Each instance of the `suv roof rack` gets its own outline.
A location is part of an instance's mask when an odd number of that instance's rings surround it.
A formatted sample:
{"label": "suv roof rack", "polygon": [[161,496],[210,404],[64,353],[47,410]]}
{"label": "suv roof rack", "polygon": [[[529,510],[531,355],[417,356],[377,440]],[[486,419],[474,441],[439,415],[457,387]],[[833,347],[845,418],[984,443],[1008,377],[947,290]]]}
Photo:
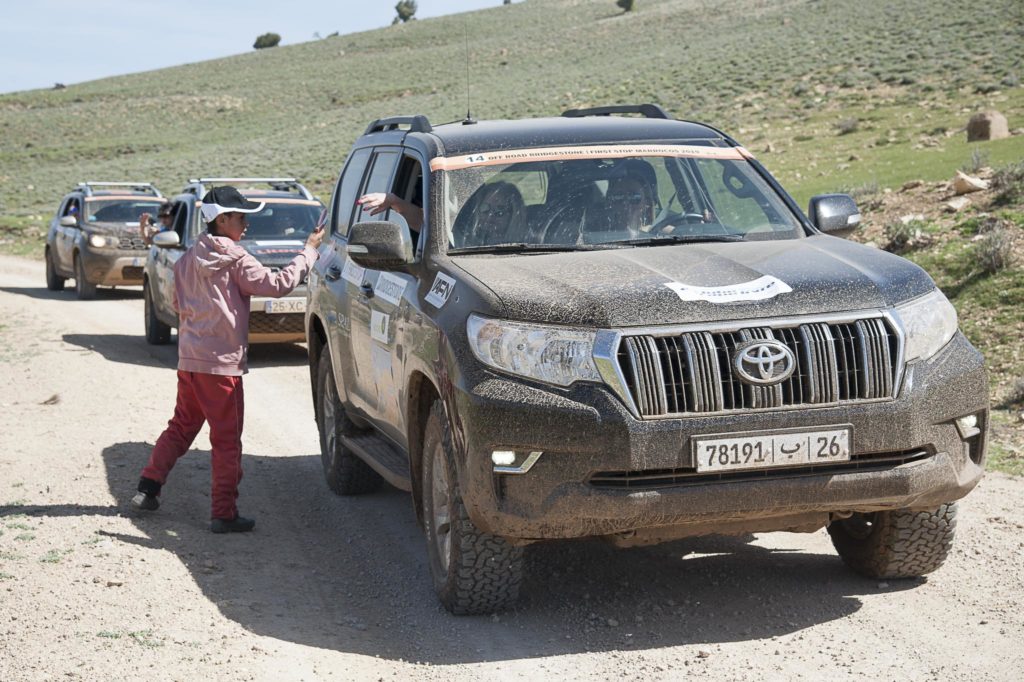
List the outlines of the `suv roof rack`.
{"label": "suv roof rack", "polygon": [[414,115],[410,116],[396,116],[377,119],[370,123],[365,132],[364,135],[381,132],[387,132],[397,130],[403,125],[409,125],[408,132],[419,132],[428,133],[432,131],[432,126],[428,118],[424,115]]}
{"label": "suv roof rack", "polygon": [[560,116],[569,118],[594,116],[608,116],[612,114],[642,114],[645,118],[674,119],[662,107],[656,104],[647,103],[635,105],[615,105],[578,109],[565,110]]}
{"label": "suv roof rack", "polygon": [[88,181],[77,183],[74,189],[82,191],[86,196],[90,196],[94,195],[96,189],[110,187],[115,187],[130,188],[136,191],[146,193],[156,197],[163,197],[159,190],[151,183],[145,182],[113,182]]}
{"label": "suv roof rack", "polygon": [[312,193],[301,183],[295,178],[282,177],[278,178],[266,177],[206,177],[189,179],[184,192],[193,194],[200,198],[206,194],[206,185],[218,183],[263,183],[278,191],[295,191],[306,200],[314,200]]}

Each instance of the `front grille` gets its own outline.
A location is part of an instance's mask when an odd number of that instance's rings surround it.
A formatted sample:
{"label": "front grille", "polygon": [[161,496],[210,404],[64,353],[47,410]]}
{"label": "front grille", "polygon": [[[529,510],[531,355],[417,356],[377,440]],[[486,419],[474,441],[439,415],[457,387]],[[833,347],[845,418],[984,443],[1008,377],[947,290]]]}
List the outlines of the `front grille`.
{"label": "front grille", "polygon": [[604,489],[642,490],[719,482],[756,480],[840,473],[879,471],[928,458],[931,454],[928,450],[917,449],[904,451],[875,453],[855,455],[849,461],[822,465],[809,465],[796,467],[747,470],[727,472],[699,473],[693,468],[684,468],[628,471],[607,471],[594,473],[588,481],[591,486]]}
{"label": "front grille", "polygon": [[119,248],[122,250],[133,250],[144,251],[149,249],[149,247],[142,238],[141,236],[121,236],[119,239]]}
{"label": "front grille", "polygon": [[304,313],[290,313],[270,314],[260,311],[252,311],[249,318],[249,334],[278,334],[289,333],[304,334]]}
{"label": "front grille", "polygon": [[[616,357],[628,390],[642,418],[748,410],[761,410],[806,405],[826,405],[892,397],[898,374],[899,337],[887,320],[878,317],[841,322],[811,322],[778,327],[760,326],[727,331],[694,331],[671,335],[646,335],[624,337]],[[795,355],[796,369],[788,379],[772,386],[755,386],[740,382],[732,362],[737,348],[751,341],[773,339],[786,345]]]}
{"label": "front grille", "polygon": [[127,266],[122,268],[122,278],[126,280],[143,280],[143,267],[139,266]]}

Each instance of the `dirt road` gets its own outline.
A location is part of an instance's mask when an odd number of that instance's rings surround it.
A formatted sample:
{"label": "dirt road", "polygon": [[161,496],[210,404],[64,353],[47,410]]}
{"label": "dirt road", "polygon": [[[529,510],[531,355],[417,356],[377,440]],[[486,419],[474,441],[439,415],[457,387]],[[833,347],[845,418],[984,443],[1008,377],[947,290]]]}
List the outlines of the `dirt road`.
{"label": "dirt road", "polygon": [[927,580],[879,582],[854,577],[837,559],[824,531],[808,535],[771,534],[677,542],[659,547],[617,551],[598,541],[536,546],[529,552],[526,597],[518,611],[493,617],[455,618],[441,610],[430,586],[423,541],[408,496],[395,490],[360,498],[336,498],[322,480],[303,346],[254,347],[246,385],[245,479],[241,487],[240,509],[259,520],[254,534],[218,537],[208,532],[209,439],[205,430],[171,476],[160,511],[145,517],[130,512],[129,503],[140,468],[173,409],[176,346],[148,347],[142,337],[142,302],[139,290],[101,291],[96,301],[79,302],[71,292],[47,292],[41,263],[0,258],[0,680],[83,680],[642,679],[787,680],[792,679],[1017,680],[1024,669],[1024,481],[992,473],[962,504],[957,544],[946,566]]}

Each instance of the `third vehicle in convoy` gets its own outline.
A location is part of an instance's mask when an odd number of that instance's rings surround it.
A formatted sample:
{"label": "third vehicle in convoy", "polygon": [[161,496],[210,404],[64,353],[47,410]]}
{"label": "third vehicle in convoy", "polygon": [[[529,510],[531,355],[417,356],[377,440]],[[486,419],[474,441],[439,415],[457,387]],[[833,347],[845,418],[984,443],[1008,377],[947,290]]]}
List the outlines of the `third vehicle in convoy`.
{"label": "third vehicle in convoy", "polygon": [[[284,266],[302,250],[306,238],[315,228],[324,205],[294,178],[202,178],[189,181],[182,193],[172,199],[174,216],[172,230],[155,235],[145,266],[144,281],[145,340],[153,345],[170,342],[171,329],[178,326],[177,314],[172,306],[174,290],[174,264],[205,228],[200,216],[201,199],[211,187],[226,184],[236,185],[247,199],[266,203],[264,209],[249,216],[249,225],[240,243],[261,263],[272,268]],[[300,284],[290,295],[280,298],[252,298],[250,302],[249,343],[301,342],[305,340],[303,323],[306,301],[305,284]]]}
{"label": "third vehicle in convoy", "polygon": [[[384,480],[410,492],[424,533],[434,586],[444,606],[456,613],[481,613],[505,607],[517,599],[523,576],[523,547],[538,541],[600,536],[625,546],[705,534],[828,530],[839,556],[854,570],[877,579],[920,576],[941,566],[953,540],[957,501],[983,476],[988,418],[987,380],[982,358],[959,331],[955,309],[921,268],[897,256],[840,238],[857,227],[861,218],[851,197],[833,194],[812,197],[806,215],[757,160],[733,138],[709,126],[672,119],[656,105],[571,110],[560,117],[511,121],[474,121],[434,126],[423,116],[387,118],[373,122],[348,155],[330,204],[330,236],[310,277],[307,322],[310,368],[326,481],[335,492],[348,495],[372,491]],[[387,191],[392,209],[369,220],[356,198]]]}

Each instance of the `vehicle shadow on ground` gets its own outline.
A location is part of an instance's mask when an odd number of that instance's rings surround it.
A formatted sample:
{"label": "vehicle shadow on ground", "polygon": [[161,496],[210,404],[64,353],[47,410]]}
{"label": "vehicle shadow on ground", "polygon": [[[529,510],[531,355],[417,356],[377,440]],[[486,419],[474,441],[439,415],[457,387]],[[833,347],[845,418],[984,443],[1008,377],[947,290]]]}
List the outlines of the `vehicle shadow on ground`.
{"label": "vehicle shadow on ground", "polygon": [[[173,342],[163,345],[148,344],[142,335],[120,334],[76,334],[63,334],[62,340],[71,345],[101,354],[107,361],[144,366],[176,368],[178,360],[177,344]],[[295,344],[259,344],[249,346],[249,368],[281,366],[306,366],[308,362],[306,347]]]}
{"label": "vehicle shadow on ground", "polygon": [[[922,581],[896,581],[884,586],[849,573],[835,555],[776,550],[752,544],[753,536],[687,539],[649,548],[616,549],[599,540],[541,544],[529,548],[524,598],[516,610],[496,616],[454,617],[439,605],[429,578],[424,543],[407,494],[390,489],[371,495],[343,498],[331,494],[322,480],[319,456],[277,457],[245,456],[240,500],[242,513],[258,518],[254,533],[220,536],[208,532],[209,452],[195,449],[180,460],[163,492],[161,510],[147,514],[130,511],[129,501],[152,445],[127,441],[106,447],[102,453],[109,489],[119,508],[146,536],[112,534],[119,541],[173,553],[187,567],[204,594],[227,617],[254,633],[310,646],[388,658],[446,664],[520,659],[596,651],[641,650],[688,644],[710,644],[771,638],[851,615],[861,608],[860,595],[911,589]],[[66,506],[53,508],[54,515],[107,512]]]}
{"label": "vehicle shadow on ground", "polygon": [[69,285],[62,291],[51,291],[44,286],[38,287],[0,287],[0,291],[13,294],[20,295],[42,300],[61,300],[74,301],[86,305],[93,302],[111,300],[141,299],[143,293],[141,287],[131,288],[98,288],[95,299],[82,301],[77,300],[73,285]]}

